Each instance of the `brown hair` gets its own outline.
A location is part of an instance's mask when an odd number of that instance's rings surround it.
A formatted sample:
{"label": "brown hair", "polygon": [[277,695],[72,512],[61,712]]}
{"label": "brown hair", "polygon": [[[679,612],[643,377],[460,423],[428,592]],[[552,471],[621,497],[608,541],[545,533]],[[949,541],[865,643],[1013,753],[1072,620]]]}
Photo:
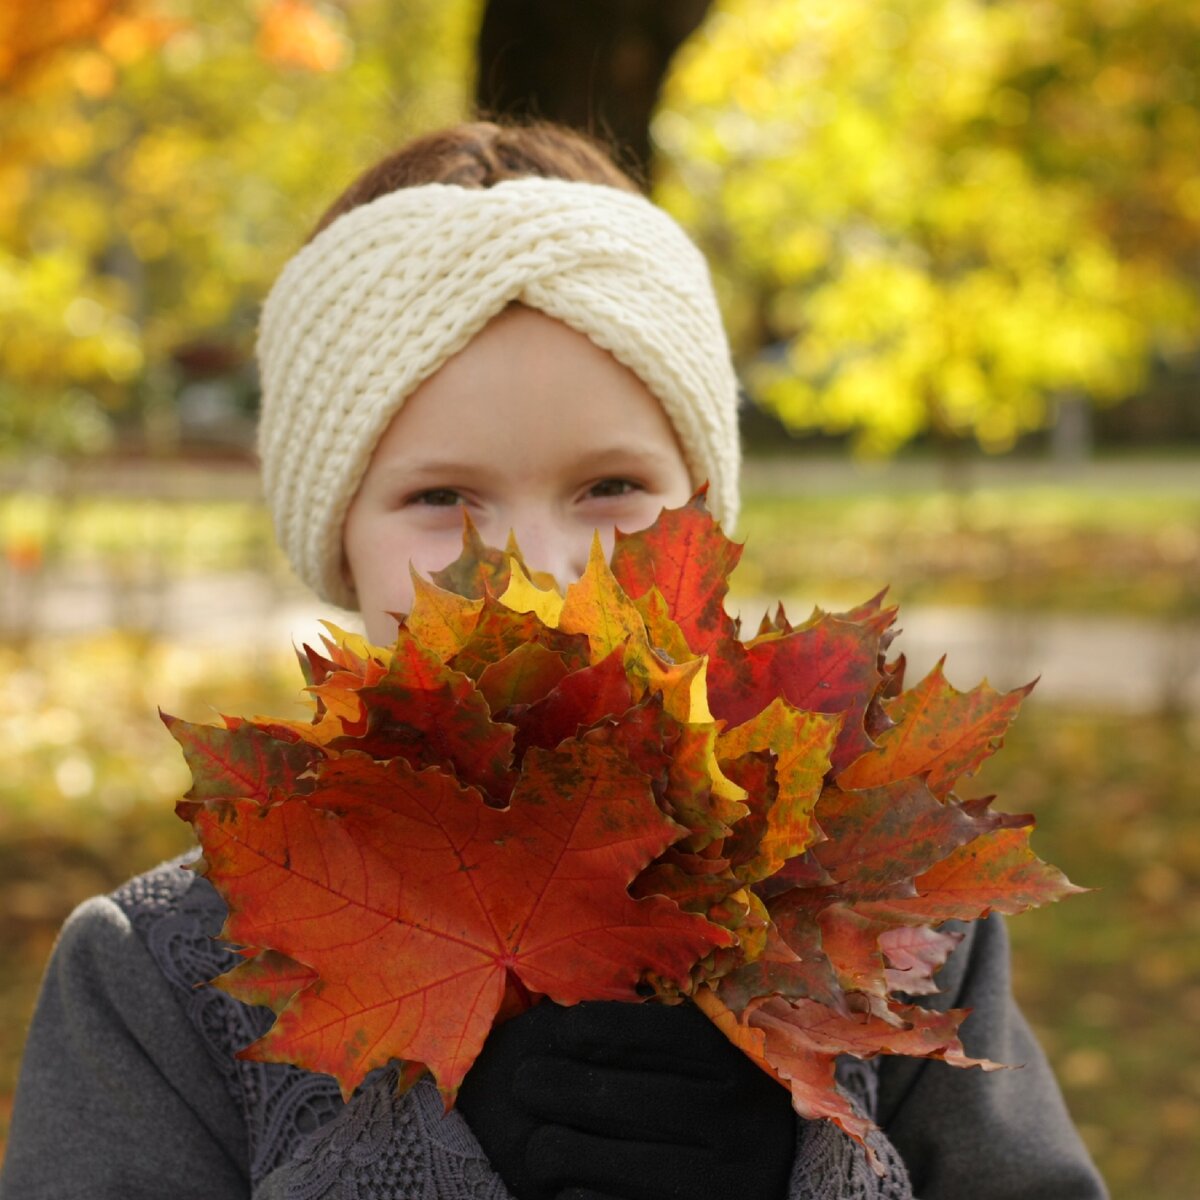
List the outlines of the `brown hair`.
{"label": "brown hair", "polygon": [[305,241],[310,241],[342,214],[401,188],[436,182],[486,189],[503,180],[535,176],[601,184],[635,192],[641,190],[632,177],[620,168],[604,143],[564,126],[542,121],[519,124],[501,124],[490,121],[466,122],[418,137],[375,164],[353,181],[323,214]]}

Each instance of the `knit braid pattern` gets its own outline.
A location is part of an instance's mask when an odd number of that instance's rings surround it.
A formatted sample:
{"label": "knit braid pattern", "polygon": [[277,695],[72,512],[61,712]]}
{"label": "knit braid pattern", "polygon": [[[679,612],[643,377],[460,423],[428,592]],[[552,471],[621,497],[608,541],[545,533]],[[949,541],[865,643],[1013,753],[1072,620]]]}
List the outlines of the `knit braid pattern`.
{"label": "knit braid pattern", "polygon": [[705,258],[671,217],[640,195],[597,184],[525,177],[482,189],[439,183],[399,189],[338,217],[286,264],[262,306],[256,346],[262,389],[258,442],[266,497],[280,544],[300,577],[323,599],[346,608],[355,604],[340,572],[342,523],[378,440],[408,396],[513,300],[537,309],[584,334],[634,372],[657,397],[678,435],[694,485],[709,481],[708,506],[729,531],[738,509],[737,381]]}
{"label": "knit braid pattern", "polygon": [[[130,881],[112,894],[177,994],[246,1120],[250,1147],[249,1175],[253,1200],[512,1200],[503,1182],[491,1167],[471,1129],[457,1109],[446,1113],[436,1088],[428,1077],[398,1097],[396,1067],[381,1068],[371,1073],[348,1103],[343,1103],[335,1080],[288,1065],[241,1062],[232,1054],[265,1032],[272,1020],[269,1010],[243,1004],[214,988],[200,986],[238,961],[232,949],[215,939],[227,914],[224,903],[206,879],[181,869],[183,855]],[[913,1200],[905,1166],[883,1133],[872,1135],[872,1147],[887,1169],[882,1178],[874,1172],[861,1146],[828,1121],[798,1121],[797,1150],[786,1200]],[[838,1064],[838,1085],[863,1114],[874,1115],[878,1079],[873,1064],[845,1057]]]}

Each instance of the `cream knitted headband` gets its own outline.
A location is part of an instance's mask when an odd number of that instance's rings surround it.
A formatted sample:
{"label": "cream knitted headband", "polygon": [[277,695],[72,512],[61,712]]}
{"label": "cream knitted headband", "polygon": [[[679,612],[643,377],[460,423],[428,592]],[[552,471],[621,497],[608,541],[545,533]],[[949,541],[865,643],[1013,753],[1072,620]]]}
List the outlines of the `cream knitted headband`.
{"label": "cream knitted headband", "polygon": [[405,399],[513,300],[535,308],[583,333],[636,373],[660,401],[677,434],[694,483],[709,479],[709,508],[731,530],[738,508],[737,384],[705,259],[670,216],[640,196],[603,185],[530,177],[478,189],[438,183],[399,189],[338,217],[286,264],[263,305],[256,346],[263,396],[258,441],[265,492],[280,543],[298,574],[324,600],[348,608],[356,603],[340,572],[342,525],[378,440]]}

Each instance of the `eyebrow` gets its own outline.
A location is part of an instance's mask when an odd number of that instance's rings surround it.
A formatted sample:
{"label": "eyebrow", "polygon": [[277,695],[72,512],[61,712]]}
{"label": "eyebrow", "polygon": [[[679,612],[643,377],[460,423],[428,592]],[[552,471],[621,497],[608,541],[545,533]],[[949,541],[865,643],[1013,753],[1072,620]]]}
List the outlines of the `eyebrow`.
{"label": "eyebrow", "polygon": [[[669,462],[668,456],[658,450],[636,445],[612,444],[585,451],[573,463],[578,469],[597,471],[620,468],[650,469],[661,468]],[[430,477],[448,479],[459,477],[486,475],[490,473],[490,464],[486,462],[470,462],[451,459],[431,459],[413,460],[400,457],[379,465],[381,474],[409,478]]]}

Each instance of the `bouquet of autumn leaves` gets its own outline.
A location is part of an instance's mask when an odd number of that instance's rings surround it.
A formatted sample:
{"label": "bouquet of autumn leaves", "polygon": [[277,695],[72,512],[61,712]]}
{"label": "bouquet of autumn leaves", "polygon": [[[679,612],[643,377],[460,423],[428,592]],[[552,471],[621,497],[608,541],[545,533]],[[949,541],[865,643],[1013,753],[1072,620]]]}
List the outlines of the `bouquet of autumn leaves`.
{"label": "bouquet of autumn leaves", "polygon": [[957,1031],[967,1011],[928,1011],[912,999],[937,991],[934,975],[962,936],[938,925],[1022,910],[1079,890],[1029,850],[1033,818],[992,812],[988,799],[960,799],[952,789],[998,747],[1027,689],[955,691],[938,668],[904,691],[904,658],[886,659],[896,612],[879,596],[849,613],[821,612],[793,627],[781,608],[746,642],[722,603],[740,551],[707,515],[702,494],[638,534],[618,534],[609,564],[596,539],[585,575],[562,594],[525,568],[516,546],[494,551],[467,525],[461,558],[426,582],[414,573],[415,598],[392,646],[380,649],[329,624],[323,653],[306,646],[299,656],[316,709],[310,721],[224,717],[223,728],[164,717],[192,769],[193,787],[178,808],[203,845],[201,869],[229,906],[223,934],[246,960],[216,983],[234,997],[275,1010],[275,1025],[240,1056],[332,1074],[348,1097],[372,1069],[399,1059],[403,1087],[429,1072],[449,1105],[493,1026],[546,997],[565,1006],[587,999],[677,1003],[688,997],[743,1051],[791,1092],[798,1114],[831,1119],[860,1142],[872,1127],[835,1085],[836,1056],[918,1055],[990,1070],[995,1064],[965,1057]]}

